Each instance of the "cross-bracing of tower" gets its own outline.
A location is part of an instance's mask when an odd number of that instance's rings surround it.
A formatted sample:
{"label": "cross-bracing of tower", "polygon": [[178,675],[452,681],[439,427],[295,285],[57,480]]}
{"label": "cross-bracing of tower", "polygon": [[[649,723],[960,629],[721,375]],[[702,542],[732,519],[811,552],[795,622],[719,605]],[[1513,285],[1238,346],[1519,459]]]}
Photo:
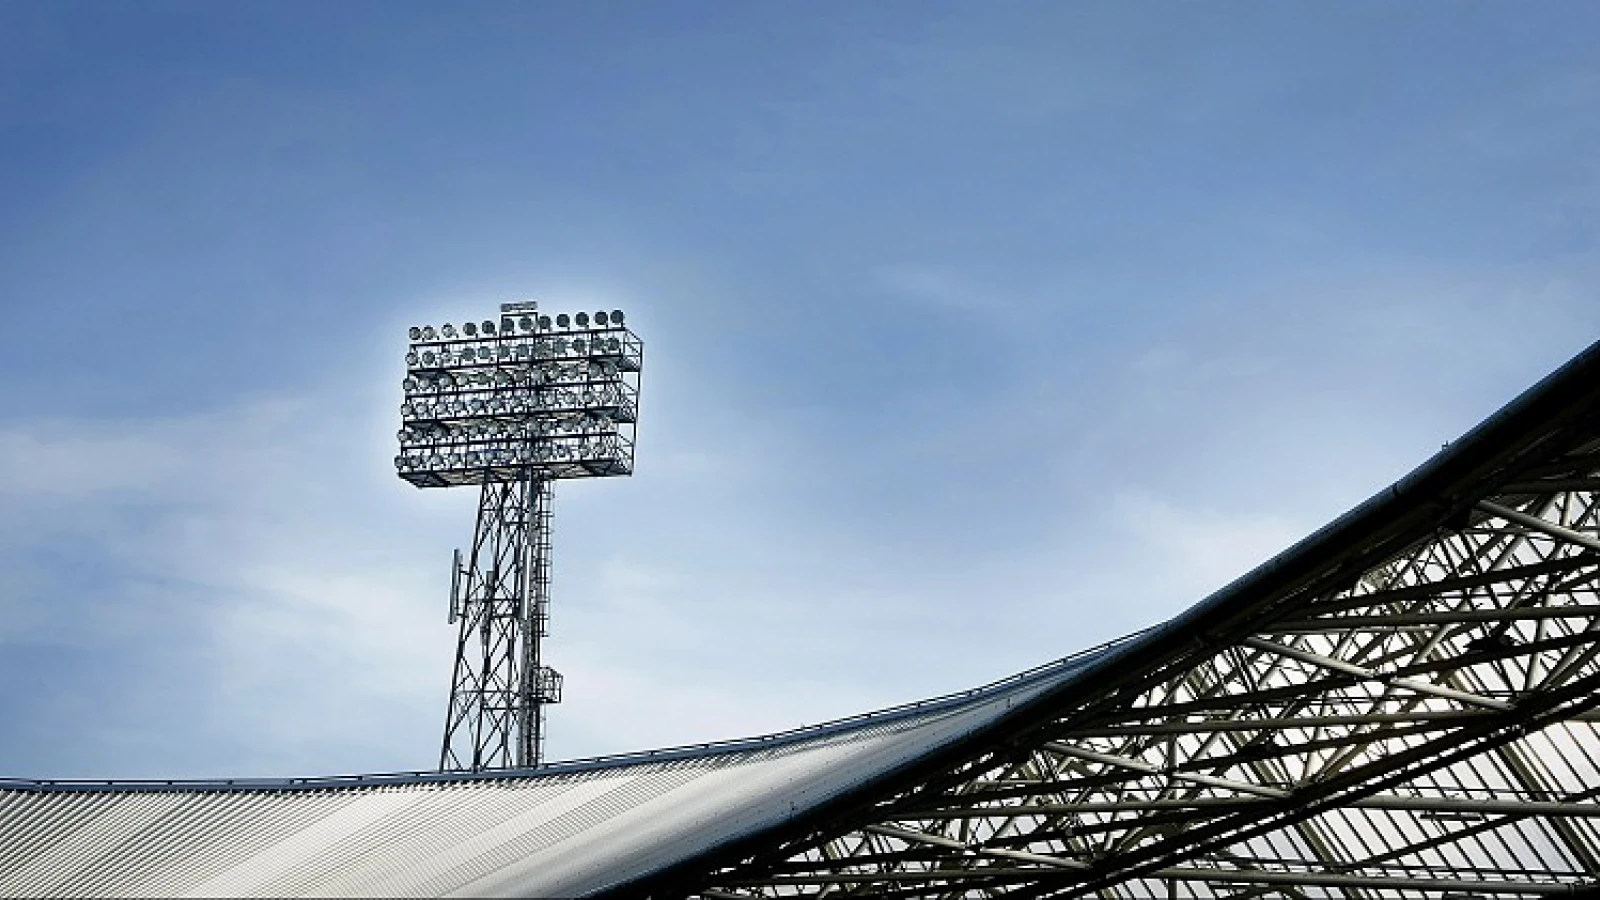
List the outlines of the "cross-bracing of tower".
{"label": "cross-bracing of tower", "polygon": [[447,620],[459,630],[439,765],[440,771],[476,771],[537,766],[543,759],[545,706],[560,702],[563,677],[543,660],[542,640],[548,633],[551,574],[551,508],[556,480],[627,475],[632,473],[643,343],[625,325],[622,311],[545,315],[534,302],[503,303],[496,319],[410,328],[396,470],[401,478],[420,488],[474,486],[481,490],[471,548],[454,552]]}

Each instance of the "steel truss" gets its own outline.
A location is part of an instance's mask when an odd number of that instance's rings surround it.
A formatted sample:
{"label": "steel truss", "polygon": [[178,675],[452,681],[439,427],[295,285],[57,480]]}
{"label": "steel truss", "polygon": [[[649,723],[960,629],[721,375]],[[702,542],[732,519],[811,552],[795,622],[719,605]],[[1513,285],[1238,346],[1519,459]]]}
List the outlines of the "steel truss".
{"label": "steel truss", "polygon": [[529,468],[516,481],[483,483],[472,548],[464,566],[458,551],[453,574],[451,612],[460,629],[440,762],[441,771],[467,771],[539,765],[543,752],[543,713],[545,704],[560,702],[561,674],[541,663],[541,638],[548,634],[551,539],[550,525],[553,483]]}
{"label": "steel truss", "polygon": [[1466,474],[1445,464],[1413,476],[1409,497],[1381,497],[1381,517],[1355,512],[1304,542],[1336,552],[1287,552],[1245,580],[1246,588],[1126,643],[1137,646],[1003,732],[950,752],[822,812],[618,893],[716,898],[870,896],[878,897],[1335,898],[1501,898],[1575,895],[1600,883],[1600,432],[1590,389],[1588,411],[1512,448],[1484,451]]}

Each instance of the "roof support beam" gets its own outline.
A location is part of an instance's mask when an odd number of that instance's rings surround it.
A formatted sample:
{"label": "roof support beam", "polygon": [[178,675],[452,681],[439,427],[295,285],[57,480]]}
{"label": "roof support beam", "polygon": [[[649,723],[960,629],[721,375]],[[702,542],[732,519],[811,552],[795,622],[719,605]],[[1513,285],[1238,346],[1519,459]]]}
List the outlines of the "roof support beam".
{"label": "roof support beam", "polygon": [[976,846],[959,840],[891,826],[874,825],[865,827],[863,831],[915,843],[920,843],[947,849],[956,849],[982,856],[1005,859],[1009,861],[1030,862],[1057,868],[1084,869],[1088,867],[1085,863],[1075,860],[1041,854]]}
{"label": "roof support beam", "polygon": [[1385,628],[1401,625],[1429,625],[1551,619],[1588,618],[1600,616],[1600,605],[1561,605],[1555,606],[1457,610],[1453,611],[1422,613],[1398,613],[1370,616],[1332,617],[1276,623],[1263,628],[1262,633],[1285,633],[1316,632],[1357,628]]}
{"label": "roof support beam", "polygon": [[1472,710],[1450,710],[1407,713],[1381,713],[1317,716],[1289,716],[1281,718],[1239,718],[1192,720],[1083,729],[1074,733],[1080,737],[1111,737],[1156,734],[1183,734],[1234,731],[1251,731],[1325,728],[1356,725],[1439,723],[1440,727],[1449,727],[1467,720],[1487,716],[1493,713]]}
{"label": "roof support beam", "polygon": [[1471,893],[1475,891],[1534,896],[1575,896],[1574,886],[1569,883],[1516,882],[1501,880],[1439,879],[1352,875],[1318,872],[1280,872],[1244,869],[1167,868],[1143,877],[1183,881],[1268,884],[1372,889],[1407,892],[1411,895],[1418,891]]}
{"label": "roof support beam", "polygon": [[1273,652],[1333,671],[1404,688],[1417,692],[1455,701],[1502,711],[1511,709],[1511,704],[1504,701],[1446,687],[1422,680],[1389,676],[1371,669],[1353,664],[1317,653],[1292,647],[1255,637],[1245,639],[1243,643],[1256,649]]}
{"label": "roof support beam", "polygon": [[1503,494],[1521,494],[1525,493],[1544,494],[1578,491],[1593,492],[1600,491],[1600,478],[1566,478],[1512,482],[1503,486],[1498,490]]}
{"label": "roof support beam", "polygon": [[1477,508],[1492,515],[1524,526],[1562,540],[1600,552],[1600,539],[1548,521],[1540,517],[1521,512],[1486,500],[1476,503]]}
{"label": "roof support beam", "polygon": [[[1178,800],[1153,798],[1073,803],[1026,803],[1002,806],[943,806],[936,809],[906,811],[900,818],[908,821],[917,820],[1087,814],[1197,810],[1227,810],[1261,804],[1261,799],[1204,797]],[[1537,800],[1431,797],[1389,794],[1359,798],[1341,805],[1348,808],[1491,815],[1529,815],[1555,817],[1600,818],[1600,804]]]}
{"label": "roof support beam", "polygon": [[1164,775],[1173,779],[1206,786],[1223,788],[1242,793],[1274,799],[1283,799],[1289,797],[1289,792],[1277,788],[1213,776],[1168,770],[1140,760],[1083,749],[1059,742],[1052,741],[1044,744],[1044,748],[1059,754],[1105,765],[1120,767],[1155,775]]}

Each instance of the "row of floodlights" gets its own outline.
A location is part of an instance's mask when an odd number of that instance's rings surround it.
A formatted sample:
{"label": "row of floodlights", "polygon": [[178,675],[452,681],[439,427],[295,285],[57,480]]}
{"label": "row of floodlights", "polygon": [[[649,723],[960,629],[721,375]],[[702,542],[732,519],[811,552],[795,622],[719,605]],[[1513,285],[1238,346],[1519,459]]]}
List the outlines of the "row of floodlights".
{"label": "row of floodlights", "polygon": [[440,452],[397,455],[394,459],[397,470],[402,472],[419,470],[428,471],[456,470],[583,459],[616,459],[621,448],[613,441],[580,444],[548,443],[507,448],[449,452]]}
{"label": "row of floodlights", "polygon": [[[510,316],[502,318],[498,330],[501,336],[509,335],[517,329],[524,333],[530,333],[536,330],[547,331],[553,328],[567,329],[572,327],[589,328],[592,319],[588,313],[580,312],[574,315],[558,314],[553,318],[547,315],[531,316],[525,315],[514,321]],[[432,326],[412,327],[408,330],[411,341],[432,341],[442,338],[447,340],[457,338],[457,329],[448,322],[436,331]],[[462,324],[460,331],[461,336],[470,338],[481,334],[487,337],[496,335],[497,327],[495,321],[486,319],[480,324],[469,322]],[[623,311],[615,310],[609,313],[602,311],[594,312],[592,321],[597,327],[622,326],[625,322]]]}
{"label": "row of floodlights", "polygon": [[[501,344],[492,349],[487,345],[463,348],[458,351],[440,350],[409,351],[406,356],[406,365],[430,367],[437,365],[466,364],[496,360],[530,360],[538,355],[537,349],[529,344],[508,345]],[[597,338],[588,342],[578,338],[569,343],[564,339],[558,339],[548,345],[549,350],[558,355],[564,355],[570,350],[574,354],[619,354],[622,349],[621,341],[616,337],[605,339]]]}
{"label": "row of floodlights", "polygon": [[485,399],[404,402],[401,407],[403,419],[441,419],[488,415],[528,415],[541,411],[596,407],[630,409],[624,397],[617,392],[572,391],[548,396],[513,395],[492,397]]}
{"label": "row of floodlights", "polygon": [[476,421],[446,425],[417,424],[404,427],[397,433],[398,440],[403,444],[465,440],[525,440],[554,434],[591,433],[608,433],[615,430],[615,422],[608,416],[601,413],[578,413],[551,419],[534,419],[520,422]]}
{"label": "row of floodlights", "polygon": [[432,376],[426,374],[406,377],[402,382],[404,390],[409,393],[420,390],[441,391],[537,386],[554,383],[612,379],[618,375],[618,368],[612,361],[596,360],[569,366],[556,365],[520,370],[497,369],[492,371],[442,372]]}

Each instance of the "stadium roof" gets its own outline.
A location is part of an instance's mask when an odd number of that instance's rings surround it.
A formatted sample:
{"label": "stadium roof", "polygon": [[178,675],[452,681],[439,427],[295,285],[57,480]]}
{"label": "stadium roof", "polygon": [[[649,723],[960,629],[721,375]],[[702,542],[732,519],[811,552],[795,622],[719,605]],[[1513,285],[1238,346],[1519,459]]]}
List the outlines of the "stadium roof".
{"label": "stadium roof", "polygon": [[0,845],[8,849],[0,870],[0,896],[510,896],[569,897],[592,893],[677,863],[738,837],[770,828],[944,746],[972,737],[1019,704],[1070,678],[1097,654],[1091,653],[1043,667],[971,692],[763,738],[548,765],[537,770],[466,776],[417,773],[320,779],[190,782],[8,782],[0,793]]}
{"label": "stadium roof", "polygon": [[3,782],[0,799],[0,895],[277,895],[764,896],[1455,897],[1569,896],[1595,884],[1600,867],[1600,591],[1600,344],[1593,346],[1394,485],[1170,622],[1117,642],[968,693],[781,735],[481,776],[417,774],[267,782],[113,783]]}

